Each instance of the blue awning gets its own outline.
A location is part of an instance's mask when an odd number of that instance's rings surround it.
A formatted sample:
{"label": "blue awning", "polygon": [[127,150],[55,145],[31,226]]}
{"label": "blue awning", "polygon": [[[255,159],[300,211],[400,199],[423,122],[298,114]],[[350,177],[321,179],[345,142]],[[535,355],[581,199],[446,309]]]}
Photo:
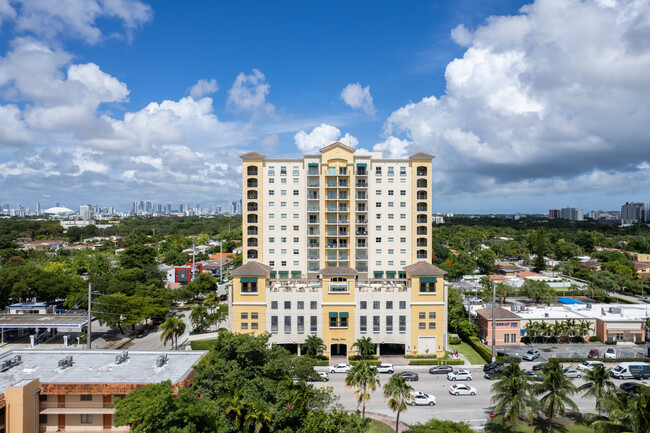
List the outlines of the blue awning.
{"label": "blue awning", "polygon": [[571,298],[565,297],[561,298],[559,298],[558,301],[563,304],[570,305],[584,305],[584,303],[578,301]]}

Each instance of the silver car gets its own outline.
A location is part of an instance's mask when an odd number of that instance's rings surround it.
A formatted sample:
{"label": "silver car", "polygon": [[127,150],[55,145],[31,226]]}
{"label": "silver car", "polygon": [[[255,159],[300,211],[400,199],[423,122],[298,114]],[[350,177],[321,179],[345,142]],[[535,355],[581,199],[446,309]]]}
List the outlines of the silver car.
{"label": "silver car", "polygon": [[571,368],[569,368],[564,370],[564,377],[567,378],[580,378],[583,376],[582,375],[581,371]]}

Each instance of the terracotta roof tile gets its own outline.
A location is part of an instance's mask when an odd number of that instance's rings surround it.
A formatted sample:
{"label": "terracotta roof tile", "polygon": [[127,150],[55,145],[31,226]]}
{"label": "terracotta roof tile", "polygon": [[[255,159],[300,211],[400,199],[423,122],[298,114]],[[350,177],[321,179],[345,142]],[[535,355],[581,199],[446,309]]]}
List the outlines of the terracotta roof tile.
{"label": "terracotta roof tile", "polygon": [[408,157],[408,159],[431,159],[435,158],[435,156],[422,152],[418,152]]}
{"label": "terracotta roof tile", "polygon": [[[494,319],[520,319],[521,317],[513,312],[508,310],[501,307],[494,307]],[[476,310],[476,314],[486,319],[491,320],[492,318],[492,308],[487,308],[483,309]]]}
{"label": "terracotta roof tile", "polygon": [[268,275],[273,268],[270,266],[254,261],[250,261],[245,264],[232,271],[230,275],[239,276],[264,276]]}
{"label": "terracotta roof tile", "polygon": [[333,276],[342,275],[357,275],[358,273],[357,271],[349,267],[328,267],[321,269],[318,273],[322,275],[328,275],[326,276],[335,275]]}
{"label": "terracotta roof tile", "polygon": [[258,152],[253,151],[240,155],[240,158],[245,159],[262,159],[266,158],[266,156]]}
{"label": "terracotta roof tile", "polygon": [[414,264],[407,266],[403,268],[406,272],[413,276],[434,275],[445,275],[446,272],[430,263],[425,261],[421,261]]}

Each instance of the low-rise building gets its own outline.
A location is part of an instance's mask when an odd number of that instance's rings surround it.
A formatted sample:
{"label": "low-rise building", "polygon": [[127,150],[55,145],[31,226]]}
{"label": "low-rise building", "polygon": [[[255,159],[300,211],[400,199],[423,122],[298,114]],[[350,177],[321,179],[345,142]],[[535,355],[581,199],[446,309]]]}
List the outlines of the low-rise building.
{"label": "low-rise building", "polygon": [[[493,340],[493,329],[495,338],[494,341],[495,345],[515,345],[520,343],[521,327],[521,319],[518,315],[507,309],[495,306],[494,308],[486,308],[476,310],[476,318],[479,329],[479,337],[486,342],[486,344],[491,345]],[[492,320],[494,314],[494,325]]]}
{"label": "low-rise building", "polygon": [[0,432],[8,433],[74,431],[79,432],[126,432],[129,426],[115,427],[113,420],[115,409],[110,407],[116,399],[146,385],[169,380],[175,388],[190,386],[194,377],[194,368],[206,351],[179,351],[175,352],[95,350],[17,350],[0,355]]}

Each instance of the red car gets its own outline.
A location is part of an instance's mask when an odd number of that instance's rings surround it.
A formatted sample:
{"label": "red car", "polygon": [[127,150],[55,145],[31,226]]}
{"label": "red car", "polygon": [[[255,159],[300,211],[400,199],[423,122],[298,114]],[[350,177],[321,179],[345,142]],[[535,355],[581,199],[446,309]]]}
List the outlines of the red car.
{"label": "red car", "polygon": [[597,349],[593,349],[589,351],[588,358],[599,358],[599,351]]}

